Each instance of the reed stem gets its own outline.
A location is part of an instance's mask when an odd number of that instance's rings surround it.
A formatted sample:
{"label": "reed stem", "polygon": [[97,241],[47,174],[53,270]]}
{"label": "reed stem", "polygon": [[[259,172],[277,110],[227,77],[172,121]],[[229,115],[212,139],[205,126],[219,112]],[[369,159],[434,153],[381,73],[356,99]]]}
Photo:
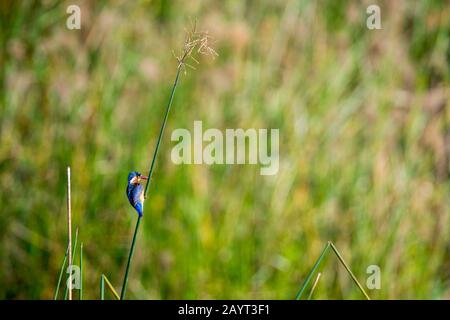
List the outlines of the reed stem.
{"label": "reed stem", "polygon": [[80,287],[79,296],[79,300],[83,300],[83,244],[81,241],[80,248],[80,262],[79,260],[80,266]]}
{"label": "reed stem", "polygon": [[[144,199],[148,198],[147,197],[148,190],[150,186],[155,165],[164,131],[167,123],[168,117],[172,104],[178,83],[181,71],[186,65],[186,59],[191,58],[198,63],[192,56],[193,51],[196,47],[199,53],[207,55],[218,55],[213,49],[209,47],[208,42],[209,38],[207,34],[197,32],[196,25],[195,23],[192,29],[187,35],[182,53],[178,58],[177,56],[178,63],[176,75],[172,87],[162,123],[157,140],[147,178],[147,180],[144,191]],[[139,216],[136,225],[130,250],[122,288],[121,295],[121,301],[125,298],[127,284],[128,280],[129,270],[131,263],[135,245],[137,232],[140,224],[141,216]]]}
{"label": "reed stem", "polygon": [[[182,64],[179,64],[177,70],[176,76],[171,91],[169,101],[167,105],[163,121],[160,130],[149,171],[147,180],[144,192],[144,198],[148,197],[147,196],[148,189],[152,180],[152,176],[154,169],[162,138],[164,131],[168,118],[169,113],[177,86],[181,70]],[[141,216],[138,216],[138,218],[135,229],[128,258],[126,269],[121,292],[120,300],[123,300],[125,297],[130,267],[135,246],[136,242],[136,238],[141,220]]]}
{"label": "reed stem", "polygon": [[[78,228],[76,228],[75,239],[74,245],[73,247],[74,249],[72,255],[72,261],[74,261],[75,256],[77,247],[78,235]],[[68,294],[68,287],[69,287],[67,283],[66,284],[64,298],[64,300],[67,300]],[[71,276],[72,269],[68,267],[69,272],[69,277],[71,280],[70,274]]]}
{"label": "reed stem", "polygon": [[100,281],[100,300],[104,300],[104,277],[102,273]]}
{"label": "reed stem", "polygon": [[179,64],[177,70],[176,76],[171,90],[169,101],[167,105],[163,121],[160,130],[159,134],[153,155],[151,165],[149,170],[148,177],[145,188],[144,193],[144,198],[148,197],[147,196],[148,189],[150,185],[153,172],[155,163],[156,163],[157,155],[158,154],[161,141],[167,121],[169,113],[177,86],[181,69],[182,64]]}
{"label": "reed stem", "polygon": [[[72,264],[72,249],[71,244],[72,240],[71,219],[71,176],[70,167],[71,166],[67,167],[67,204],[68,226],[68,261],[69,269],[71,268]],[[69,287],[68,285],[69,294],[68,299],[72,301],[72,284],[71,271],[69,274]]]}
{"label": "reed stem", "polygon": [[138,217],[133,237],[129,254],[126,269],[121,292],[120,300],[124,300],[126,292],[127,285],[129,273],[129,271],[136,242],[136,239],[141,219],[141,216],[138,216]]}

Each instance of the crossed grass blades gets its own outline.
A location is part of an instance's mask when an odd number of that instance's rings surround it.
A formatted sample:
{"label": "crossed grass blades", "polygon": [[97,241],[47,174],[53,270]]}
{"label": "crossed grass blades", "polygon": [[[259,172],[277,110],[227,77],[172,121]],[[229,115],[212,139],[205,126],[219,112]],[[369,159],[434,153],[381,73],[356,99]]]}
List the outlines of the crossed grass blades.
{"label": "crossed grass blades", "polygon": [[[164,116],[155,148],[153,154],[148,175],[148,179],[144,191],[144,197],[147,198],[147,194],[152,180],[152,176],[160,146],[170,110],[179,80],[180,73],[184,71],[185,75],[187,67],[195,69],[193,65],[189,64],[187,60],[191,60],[196,64],[200,63],[194,56],[195,53],[202,55],[215,57],[219,55],[210,45],[210,37],[207,31],[198,31],[196,22],[193,22],[189,30],[186,30],[186,37],[182,51],[178,56],[174,54],[178,64],[175,79],[172,87]],[[105,293],[105,284],[117,300],[124,300],[125,298],[130,269],[136,242],[137,235],[142,217],[138,215],[135,230],[132,239],[120,296],[116,291],[111,283],[108,279],[105,274],[101,274],[100,285],[100,299],[104,301]],[[58,294],[67,258],[69,255],[69,267],[74,260],[77,246],[78,232],[77,228],[73,253],[71,254],[71,221],[70,216],[71,212],[70,207],[70,173],[68,176],[68,204],[69,244],[61,267],[57,285],[55,290],[54,299],[58,299]],[[81,243],[80,264],[80,279],[81,283],[79,297],[81,301],[82,298],[82,245]],[[67,300],[67,294],[69,291],[69,301],[72,296],[70,284],[65,290],[64,299]],[[71,274],[68,279],[71,280]]]}
{"label": "crossed grass blades", "polygon": [[[310,271],[303,284],[296,296],[296,301],[301,299],[313,276],[318,269],[322,261],[325,259],[331,248],[335,254],[341,264],[342,264],[353,281],[367,300],[371,300],[370,298],[349,267],[336,247],[332,241],[328,241],[321,253],[319,257]],[[322,273],[318,273],[316,278],[313,284],[310,292],[308,296],[308,300],[310,300],[319,281]]]}

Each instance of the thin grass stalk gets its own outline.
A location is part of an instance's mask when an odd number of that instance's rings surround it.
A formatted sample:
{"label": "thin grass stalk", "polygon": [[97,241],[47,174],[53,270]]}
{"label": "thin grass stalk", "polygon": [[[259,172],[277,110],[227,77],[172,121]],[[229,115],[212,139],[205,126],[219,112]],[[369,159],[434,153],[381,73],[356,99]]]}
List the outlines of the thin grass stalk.
{"label": "thin grass stalk", "polygon": [[320,280],[321,275],[320,271],[317,275],[317,276],[313,284],[312,288],[308,297],[307,300],[311,300],[313,294],[317,285],[319,280]]}
{"label": "thin grass stalk", "polygon": [[[153,155],[144,192],[144,198],[148,197],[147,196],[148,189],[152,180],[152,176],[154,169],[162,138],[167,121],[170,109],[172,104],[178,81],[181,69],[181,65],[179,65],[177,69],[176,77],[171,91],[169,100],[159,134]],[[120,299],[122,301],[125,297],[127,285],[128,280],[129,272],[136,242],[136,238],[139,228],[141,217],[142,216],[138,216],[136,225],[131,245],[126,268]]]}
{"label": "thin grass stalk", "polygon": [[119,300],[120,300],[120,297],[110,282],[106,276],[106,275],[103,274],[104,280],[110,290],[113,294],[116,299]]}
{"label": "thin grass stalk", "polygon": [[[74,261],[75,256],[77,247],[78,233],[78,227],[76,230],[74,246],[73,248],[74,248],[72,255],[72,261]],[[66,286],[64,296],[64,300],[67,300],[68,294],[68,287],[69,287],[66,282]],[[70,278],[71,272],[72,271],[69,267],[70,274],[69,272],[69,276],[68,280]]]}
{"label": "thin grass stalk", "polygon": [[129,254],[125,273],[121,292],[120,300],[123,300],[125,297],[128,280],[129,272],[130,267],[135,247],[137,235],[141,219],[141,216],[138,216],[138,217],[131,245]]}
{"label": "thin grass stalk", "polygon": [[323,260],[327,253],[330,247],[331,243],[332,242],[328,241],[319,257],[316,261],[313,267],[310,271],[300,290],[299,291],[296,296],[296,300],[300,300],[313,275],[318,268],[322,260]]}
{"label": "thin grass stalk", "polygon": [[351,277],[355,284],[356,284],[367,300],[371,300],[370,298],[362,286],[356,278],[353,273],[348,266],[333,243],[331,242],[329,242],[331,246],[331,247],[338,258]]}
{"label": "thin grass stalk", "polygon": [[60,271],[57,284],[54,295],[54,300],[56,300],[58,295],[60,286],[62,279],[62,277],[64,270],[67,259],[68,251],[69,247],[67,247],[60,270]]}
{"label": "thin grass stalk", "polygon": [[209,37],[207,33],[197,32],[196,22],[192,25],[192,29],[187,34],[184,45],[183,50],[181,55],[176,57],[178,64],[175,78],[167,105],[163,121],[160,130],[148,175],[148,179],[144,191],[144,197],[146,198],[149,186],[150,186],[152,176],[162,138],[167,121],[169,113],[174,98],[181,71],[187,66],[194,68],[185,62],[190,58],[197,63],[199,62],[191,55],[196,47],[199,54],[214,56],[213,57],[218,55],[208,44]]}
{"label": "thin grass stalk", "polygon": [[81,241],[80,248],[80,261],[79,259],[80,267],[80,287],[79,296],[79,300],[83,300],[83,244]]}
{"label": "thin grass stalk", "polygon": [[169,101],[167,105],[163,121],[160,130],[159,134],[153,155],[151,165],[149,170],[148,177],[145,188],[144,193],[144,198],[146,198],[149,186],[150,186],[151,180],[158,153],[163,134],[165,129],[169,113],[177,86],[182,66],[183,65],[179,64],[177,70],[176,76],[171,91]]}
{"label": "thin grass stalk", "polygon": [[[72,265],[72,249],[71,244],[72,240],[71,219],[71,176],[70,167],[71,166],[67,167],[67,204],[68,226],[68,247],[69,245],[68,254],[68,261],[69,269]],[[69,295],[68,299],[72,301],[72,284],[71,273],[69,273]]]}
{"label": "thin grass stalk", "polygon": [[100,281],[100,300],[104,300],[104,277],[102,273]]}

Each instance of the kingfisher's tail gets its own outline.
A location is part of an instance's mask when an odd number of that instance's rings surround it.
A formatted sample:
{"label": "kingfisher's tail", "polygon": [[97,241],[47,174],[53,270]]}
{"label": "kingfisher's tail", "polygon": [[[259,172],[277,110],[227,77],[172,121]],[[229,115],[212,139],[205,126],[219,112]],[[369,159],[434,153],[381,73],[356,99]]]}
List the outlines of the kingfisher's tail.
{"label": "kingfisher's tail", "polygon": [[142,217],[143,215],[143,203],[139,202],[138,202],[135,207],[136,210],[139,215],[139,217]]}

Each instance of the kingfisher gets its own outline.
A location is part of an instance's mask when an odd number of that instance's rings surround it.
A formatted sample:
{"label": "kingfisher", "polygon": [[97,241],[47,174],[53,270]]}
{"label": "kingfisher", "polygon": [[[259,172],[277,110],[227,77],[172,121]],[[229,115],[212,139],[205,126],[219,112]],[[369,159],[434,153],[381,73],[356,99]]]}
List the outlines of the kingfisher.
{"label": "kingfisher", "polygon": [[140,173],[135,171],[131,171],[128,176],[128,183],[126,191],[128,199],[130,203],[140,216],[138,217],[143,217],[144,195],[144,189],[140,182],[149,178],[140,174]]}

